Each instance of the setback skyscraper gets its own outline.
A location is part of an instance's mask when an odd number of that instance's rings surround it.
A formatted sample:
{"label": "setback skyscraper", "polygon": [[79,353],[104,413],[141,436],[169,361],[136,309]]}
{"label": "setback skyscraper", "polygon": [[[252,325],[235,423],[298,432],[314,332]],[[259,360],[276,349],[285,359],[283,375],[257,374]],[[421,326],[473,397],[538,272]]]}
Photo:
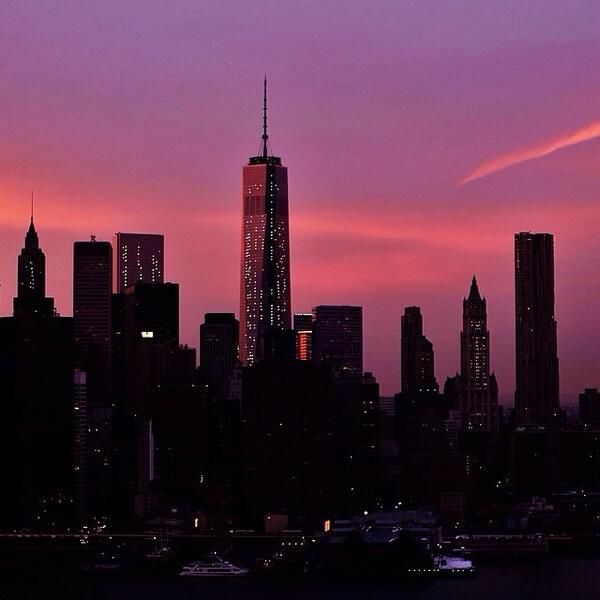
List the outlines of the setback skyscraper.
{"label": "setback skyscraper", "polygon": [[434,374],[434,356],[433,345],[423,334],[423,323],[420,308],[416,306],[405,307],[405,312],[401,319],[401,392],[406,398],[421,393],[438,391],[438,386]]}
{"label": "setback skyscraper", "polygon": [[554,315],[554,259],[553,236],[547,233],[522,232],[515,234],[515,306],[516,328],[516,385],[515,402],[517,426],[549,426],[558,417],[559,403],[559,378],[557,348],[557,327]]}
{"label": "setback skyscraper", "polygon": [[14,315],[24,312],[29,312],[47,316],[51,315],[54,309],[53,299],[45,297],[45,256],[39,245],[39,239],[33,221],[33,199],[32,202],[32,209],[29,227],[25,237],[25,242],[18,259],[17,290],[17,296],[14,300]]}
{"label": "setback skyscraper", "polygon": [[123,292],[125,288],[138,282],[157,283],[163,283],[164,271],[164,236],[157,234],[129,233],[117,232],[115,236],[116,259],[115,278],[116,282],[115,289],[117,293]]}
{"label": "setback skyscraper", "polygon": [[490,373],[489,357],[490,353],[489,340],[489,332],[487,328],[487,320],[486,299],[481,297],[475,276],[474,275],[468,297],[463,300],[463,329],[460,336],[461,344],[461,377],[462,389],[460,404],[463,426],[469,429],[477,429],[496,433],[497,428],[497,385],[495,375]]}
{"label": "setback skyscraper", "polygon": [[266,78],[264,85],[263,131],[260,155],[249,158],[248,164],[243,167],[243,211],[240,308],[240,360],[247,366],[263,359],[264,330],[271,329],[291,330],[290,271],[287,168],[281,165],[281,158],[272,155],[268,149]]}
{"label": "setback skyscraper", "polygon": [[2,400],[3,416],[0,426],[0,471],[2,475],[2,492],[0,496],[0,523],[4,529],[20,526],[33,526],[40,528],[64,525],[65,509],[73,491],[74,444],[75,440],[73,398],[73,340],[72,319],[56,316],[53,299],[45,296],[45,261],[32,218],[18,262],[17,296],[14,301],[14,316],[0,318],[0,387]]}

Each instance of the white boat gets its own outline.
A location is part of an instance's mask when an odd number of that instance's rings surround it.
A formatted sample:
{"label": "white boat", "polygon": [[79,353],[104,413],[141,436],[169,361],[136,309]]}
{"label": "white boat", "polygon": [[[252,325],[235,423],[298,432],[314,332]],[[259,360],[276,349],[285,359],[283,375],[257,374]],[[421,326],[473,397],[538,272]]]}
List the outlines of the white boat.
{"label": "white boat", "polygon": [[201,560],[194,561],[184,566],[180,573],[181,576],[204,577],[243,576],[248,574],[250,570],[236,566],[216,556],[212,556]]}
{"label": "white boat", "polygon": [[434,557],[434,566],[438,571],[439,575],[444,577],[465,576],[471,576],[475,574],[475,570],[472,561],[464,557],[456,556],[443,555]]}

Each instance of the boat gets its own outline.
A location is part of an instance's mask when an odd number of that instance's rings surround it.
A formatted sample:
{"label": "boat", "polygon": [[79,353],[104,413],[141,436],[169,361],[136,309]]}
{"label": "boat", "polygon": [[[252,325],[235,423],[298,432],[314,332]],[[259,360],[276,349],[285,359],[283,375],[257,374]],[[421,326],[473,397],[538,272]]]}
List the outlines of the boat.
{"label": "boat", "polygon": [[434,567],[440,577],[465,577],[472,576],[476,573],[472,561],[462,556],[457,556],[441,555],[434,557]]}
{"label": "boat", "polygon": [[216,577],[243,576],[249,574],[249,569],[236,566],[215,555],[197,561],[193,561],[183,567],[180,573],[181,576],[196,577]]}

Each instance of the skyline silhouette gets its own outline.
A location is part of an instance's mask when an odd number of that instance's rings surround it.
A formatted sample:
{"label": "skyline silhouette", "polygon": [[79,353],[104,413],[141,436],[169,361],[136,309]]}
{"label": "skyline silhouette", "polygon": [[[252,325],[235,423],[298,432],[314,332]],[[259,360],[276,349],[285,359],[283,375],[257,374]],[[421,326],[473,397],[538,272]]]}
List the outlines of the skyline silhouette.
{"label": "skyline silhouette", "polygon": [[[598,119],[599,90],[593,85],[599,43],[594,31],[598,7],[540,9],[540,5],[448,7],[446,12],[383,3],[376,15],[356,2],[340,15],[333,5],[319,9],[279,6],[270,11],[274,31],[284,31],[290,43],[282,45],[274,38],[259,40],[252,26],[262,17],[258,7],[249,7],[241,20],[232,5],[198,8],[190,4],[180,13],[152,6],[145,11],[74,7],[65,15],[43,6],[33,14],[8,1],[0,31],[6,41],[4,71],[6,87],[0,157],[3,167],[0,273],[0,314],[9,314],[16,278],[14,263],[28,218],[30,189],[36,190],[36,223],[47,258],[48,290],[62,315],[71,315],[71,242],[90,238],[110,240],[117,230],[165,234],[165,279],[181,283],[181,341],[197,347],[197,329],[206,311],[238,311],[240,166],[257,147],[262,76],[269,76],[273,153],[284,155],[290,170],[290,233],[293,291],[292,312],[304,312],[319,304],[352,304],[364,306],[365,368],[376,374],[386,396],[399,389],[399,324],[404,305],[420,305],[436,352],[436,376],[440,382],[460,368],[459,338],[463,293],[474,272],[486,293],[492,341],[490,363],[497,375],[501,398],[514,391],[513,234],[519,231],[546,231],[555,235],[558,333],[562,393],[575,394],[600,381],[600,351],[580,338],[600,335],[594,300],[600,289],[596,277],[598,210],[597,138],[458,187],[456,182],[490,159],[560,137]],[[385,23],[400,20],[408,26],[401,34]],[[358,53],[351,42],[358,37],[363,42]],[[231,35],[223,39],[224,15]],[[212,63],[199,59],[210,52]]]}

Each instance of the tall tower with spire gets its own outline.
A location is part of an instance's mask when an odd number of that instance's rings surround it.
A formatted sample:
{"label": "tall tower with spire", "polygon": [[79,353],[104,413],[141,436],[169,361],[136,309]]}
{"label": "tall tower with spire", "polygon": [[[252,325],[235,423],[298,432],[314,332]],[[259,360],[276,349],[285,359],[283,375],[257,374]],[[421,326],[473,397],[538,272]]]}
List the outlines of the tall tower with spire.
{"label": "tall tower with spire", "polygon": [[468,297],[463,300],[463,328],[460,335],[461,345],[461,408],[463,424],[466,428],[483,430],[495,433],[497,428],[497,386],[495,375],[490,373],[489,359],[490,353],[489,342],[490,338],[487,323],[486,299],[481,297],[475,275],[473,277]]}
{"label": "tall tower with spire", "polygon": [[250,365],[263,359],[263,346],[265,330],[273,329],[285,330],[291,328],[290,271],[287,168],[282,166],[281,158],[273,155],[270,149],[267,127],[267,82],[265,77],[264,84],[262,137],[259,154],[250,158],[247,165],[243,167],[242,198],[243,202],[240,313],[240,359],[244,365]]}
{"label": "tall tower with spire", "polygon": [[45,297],[45,256],[39,245],[39,237],[34,225],[33,204],[33,194],[32,192],[30,223],[26,233],[24,245],[18,258],[17,275],[17,296],[14,300],[14,313],[30,312],[46,316],[53,312],[53,299]]}

